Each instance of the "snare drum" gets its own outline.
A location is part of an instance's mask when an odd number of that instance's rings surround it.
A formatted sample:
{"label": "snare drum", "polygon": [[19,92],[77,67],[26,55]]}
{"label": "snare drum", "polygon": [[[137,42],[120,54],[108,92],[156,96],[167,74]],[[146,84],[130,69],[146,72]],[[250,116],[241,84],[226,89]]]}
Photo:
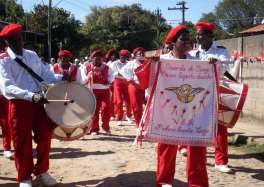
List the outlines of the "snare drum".
{"label": "snare drum", "polygon": [[52,121],[57,125],[54,131],[54,137],[61,140],[74,140],[79,138],[86,134],[89,131],[94,113],[96,108],[96,99],[92,91],[85,87],[75,82],[67,83],[69,82],[63,82],[53,85],[47,90],[46,97],[49,103],[45,105],[45,109],[47,114]]}
{"label": "snare drum", "polygon": [[221,80],[220,83],[220,88],[219,90],[220,94],[220,98],[218,114],[218,124],[223,125],[229,128],[233,128],[237,121],[244,105],[248,91],[248,86],[245,84],[243,84],[228,80]]}

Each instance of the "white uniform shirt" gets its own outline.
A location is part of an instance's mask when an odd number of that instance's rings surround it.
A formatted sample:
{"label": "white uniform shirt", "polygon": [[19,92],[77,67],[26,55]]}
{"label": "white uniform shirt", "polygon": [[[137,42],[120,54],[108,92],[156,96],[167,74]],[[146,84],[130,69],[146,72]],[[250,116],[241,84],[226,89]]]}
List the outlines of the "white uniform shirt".
{"label": "white uniform shirt", "polygon": [[22,67],[14,60],[16,57],[20,59],[36,73],[44,79],[44,83],[54,83],[62,80],[62,75],[53,74],[50,68],[44,65],[41,61],[38,56],[35,52],[29,50],[23,49],[23,56],[17,55],[9,48],[7,50],[8,56],[4,57],[5,58],[0,59],[0,88],[4,96],[8,99],[23,99],[27,100],[32,101],[32,97],[35,93],[40,91],[41,87],[40,83],[36,80]]}
{"label": "white uniform shirt", "polygon": [[[113,62],[109,65],[110,70],[111,68],[110,72],[111,76],[110,74],[111,79],[110,77],[111,81],[112,79],[111,83],[115,78],[124,79],[125,79],[124,75],[121,73],[123,73],[122,69],[124,68],[127,63],[128,62],[123,63],[119,61],[121,60],[117,60]],[[120,76],[121,75],[123,76]]]}
{"label": "white uniform shirt", "polygon": [[[227,49],[222,47],[217,46],[214,42],[213,42],[212,46],[206,51],[199,46],[199,48],[195,50],[190,51],[189,54],[194,58],[196,58],[200,60],[209,60],[209,58],[214,58],[219,60],[220,61],[227,62],[231,61],[231,57]],[[229,70],[229,68],[228,64],[224,64],[223,62],[222,67],[222,73]]]}
{"label": "white uniform shirt", "polygon": [[134,72],[135,69],[141,65],[141,64],[138,60],[134,59],[135,60],[128,61],[125,66],[121,69],[121,75],[123,75],[125,79],[129,81],[133,81],[137,83],[138,85],[139,83],[138,79]]}

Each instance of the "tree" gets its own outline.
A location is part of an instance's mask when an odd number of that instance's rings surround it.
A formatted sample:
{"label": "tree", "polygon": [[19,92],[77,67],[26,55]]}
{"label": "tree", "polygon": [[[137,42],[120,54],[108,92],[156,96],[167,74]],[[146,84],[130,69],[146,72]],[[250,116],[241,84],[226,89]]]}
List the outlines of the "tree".
{"label": "tree", "polygon": [[[59,48],[66,48],[72,51],[76,54],[82,47],[82,45],[85,45],[85,38],[79,32],[81,23],[77,20],[68,12],[62,8],[53,8],[51,13],[52,21],[52,56],[56,56]],[[48,10],[48,6],[44,5],[36,5],[31,13],[29,20],[29,28],[31,31],[43,33],[47,34],[48,30],[48,14],[47,16]]]}
{"label": "tree", "polygon": [[158,29],[161,33],[168,30],[169,26],[165,24],[165,19],[160,18],[159,25],[157,25],[157,16],[153,13],[149,11],[142,9],[140,5],[135,4],[128,6],[117,6],[109,8],[91,7],[91,12],[86,18],[86,23],[83,25],[82,30],[91,40],[91,49],[100,47],[106,50],[111,47],[114,47],[118,49],[122,48],[126,48],[130,50],[136,47],[140,46],[146,49],[151,49],[157,47],[157,44],[161,41],[154,43],[155,37],[157,40],[157,31]]}
{"label": "tree", "polygon": [[0,20],[7,22],[19,23],[23,24],[25,20],[24,19],[24,11],[22,6],[17,4],[16,1],[17,0],[0,0]]}
{"label": "tree", "polygon": [[233,33],[237,33],[240,31],[253,26],[255,24],[260,24],[262,19],[259,18],[264,17],[264,0],[223,0],[216,6],[216,10],[215,14],[220,24],[229,32]]}

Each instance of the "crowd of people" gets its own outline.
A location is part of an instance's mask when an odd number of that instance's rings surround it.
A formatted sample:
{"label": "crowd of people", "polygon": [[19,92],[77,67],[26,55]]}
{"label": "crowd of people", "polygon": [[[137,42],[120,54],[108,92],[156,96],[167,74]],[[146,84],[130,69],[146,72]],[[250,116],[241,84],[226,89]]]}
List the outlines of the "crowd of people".
{"label": "crowd of people", "polygon": [[[47,186],[56,185],[56,180],[48,174],[49,164],[49,156],[52,134],[52,124],[44,110],[43,105],[48,102],[41,90],[41,81],[36,80],[25,68],[21,66],[19,60],[36,73],[46,83],[56,83],[62,81],[75,81],[92,89],[96,99],[97,106],[89,134],[96,136],[102,131],[108,135],[112,133],[109,123],[111,118],[116,121],[116,125],[122,126],[123,120],[135,121],[135,128],[139,128],[144,106],[148,96],[147,91],[142,88],[134,70],[146,62],[145,51],[142,47],[137,47],[131,52],[126,49],[117,50],[112,47],[104,54],[102,49],[97,49],[91,52],[85,60],[74,59],[74,55],[69,50],[63,49],[58,52],[58,60],[52,59],[50,64],[39,58],[35,52],[23,48],[22,29],[21,25],[11,24],[4,27],[0,33],[0,37],[4,39],[6,45],[0,56],[0,89],[2,94],[0,98],[1,109],[0,113],[4,152],[4,156],[8,158],[14,157],[16,169],[18,173],[17,179],[21,187],[32,187],[32,174],[36,175],[36,180]],[[225,62],[230,61],[230,56],[226,48],[216,45],[213,41],[215,28],[214,24],[206,22],[199,22],[195,25],[198,49],[193,49],[188,28],[182,25],[172,28],[165,39],[160,58],[169,59],[195,59],[204,60],[214,63],[218,60]],[[156,178],[157,186],[171,187],[174,179],[176,156],[178,150],[187,156],[186,171],[189,187],[204,187],[209,186],[206,164],[206,147],[163,144],[159,143],[157,147],[157,169]],[[230,172],[228,165],[227,127],[218,124],[218,132],[215,139],[215,168],[222,172]],[[32,130],[34,134],[33,138],[37,146],[37,162],[33,164],[32,147]],[[228,64],[223,64],[222,73],[228,71]],[[11,150],[11,140],[13,142],[14,156]]]}

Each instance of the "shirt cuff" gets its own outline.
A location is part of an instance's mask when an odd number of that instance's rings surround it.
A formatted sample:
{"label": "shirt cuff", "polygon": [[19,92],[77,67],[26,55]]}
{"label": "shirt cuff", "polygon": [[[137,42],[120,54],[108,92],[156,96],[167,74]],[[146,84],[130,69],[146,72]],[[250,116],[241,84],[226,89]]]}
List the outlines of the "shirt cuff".
{"label": "shirt cuff", "polygon": [[26,96],[25,94],[25,99],[32,102],[32,98],[34,94],[33,92],[28,92]]}

